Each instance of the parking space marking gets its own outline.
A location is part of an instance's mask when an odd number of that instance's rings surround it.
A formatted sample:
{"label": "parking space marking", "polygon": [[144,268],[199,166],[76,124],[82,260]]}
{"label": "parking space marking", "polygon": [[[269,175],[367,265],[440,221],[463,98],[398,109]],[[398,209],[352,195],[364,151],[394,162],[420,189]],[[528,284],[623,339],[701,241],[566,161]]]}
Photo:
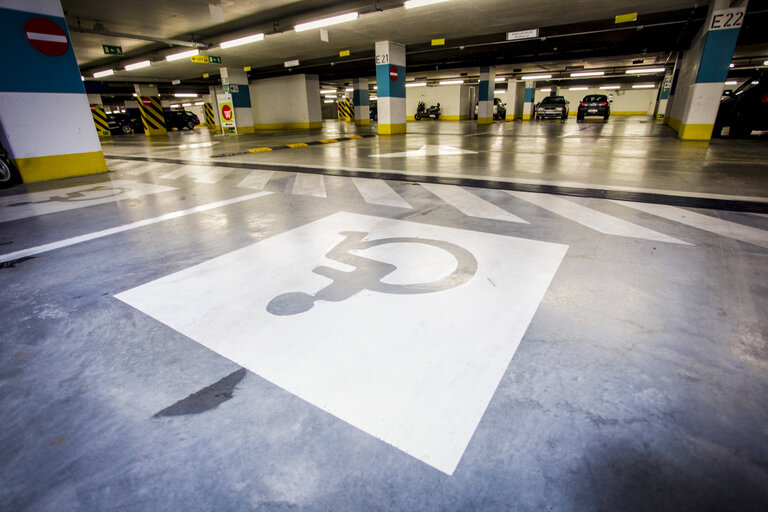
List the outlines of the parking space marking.
{"label": "parking space marking", "polygon": [[128,199],[133,199],[148,195],[177,190],[176,188],[160,185],[123,180],[112,180],[103,182],[22,194],[0,197],[0,222],[4,222],[86,207]]}
{"label": "parking space marking", "polygon": [[363,178],[352,178],[353,183],[365,201],[370,204],[389,206],[412,209],[412,206],[405,201],[402,197],[383,180]]}
{"label": "parking space marking", "polygon": [[234,170],[232,168],[220,167],[186,165],[174,170],[160,175],[160,178],[169,179],[177,179],[183,177],[187,177],[198,183],[211,184],[215,184]]}
{"label": "parking space marking", "polygon": [[258,192],[231,199],[198,206],[188,209],[165,214],[160,216],[123,225],[46,244],[5,254],[0,255],[0,263],[35,255],[70,246],[119,233],[197,213],[272,194],[269,192]]}
{"label": "parking space marking", "polygon": [[253,170],[244,179],[237,184],[237,187],[242,188],[246,188],[258,190],[263,190],[273,175],[273,171],[267,171]]}
{"label": "parking space marking", "polygon": [[118,294],[117,298],[312,404],[445,473],[452,474],[458,464],[566,252],[567,246],[506,236],[350,213],[340,212]]}
{"label": "parking space marking", "polygon": [[327,197],[324,179],[323,175],[319,174],[297,173],[295,179],[291,192],[293,194],[325,198]]}
{"label": "parking space marking", "polygon": [[547,194],[512,191],[506,191],[509,195],[533,204],[567,219],[604,234],[665,242],[670,243],[687,245],[691,244],[619,218],[595,210],[561,197]]}
{"label": "parking space marking", "polygon": [[460,187],[451,185],[420,183],[420,186],[426,189],[450,205],[468,216],[496,220],[528,224],[528,222]]}
{"label": "parking space marking", "polygon": [[611,200],[612,202],[669,220],[690,226],[722,236],[753,244],[761,247],[768,248],[768,231],[705,215],[678,207],[658,204]]}

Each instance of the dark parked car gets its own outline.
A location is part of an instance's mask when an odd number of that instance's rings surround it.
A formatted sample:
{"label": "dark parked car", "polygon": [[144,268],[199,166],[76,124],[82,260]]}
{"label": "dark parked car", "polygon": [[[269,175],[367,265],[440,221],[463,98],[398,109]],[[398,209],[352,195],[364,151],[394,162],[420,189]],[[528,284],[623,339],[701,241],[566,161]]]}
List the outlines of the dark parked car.
{"label": "dark parked car", "polygon": [[610,115],[610,104],[607,95],[586,95],[580,103],[577,110],[577,122],[582,122],[585,116],[597,116],[602,117],[606,122]]}
{"label": "dark parked car", "polygon": [[110,130],[112,134],[120,134],[143,133],[143,125],[140,118],[128,116],[127,114],[119,113],[115,113],[111,114],[107,114],[107,118]]}
{"label": "dark parked car", "polygon": [[746,137],[754,130],[768,130],[768,72],[765,72],[755,78],[748,80],[731,95],[722,97],[715,123],[713,136],[721,136],[723,127],[729,127],[729,137]]}
{"label": "dark parked car", "polygon": [[164,115],[167,129],[176,128],[180,130],[187,129],[193,130],[196,126],[200,124],[200,120],[196,114],[182,110],[170,110],[164,112]]}
{"label": "dark parked car", "polygon": [[550,117],[562,119],[564,121],[567,119],[569,110],[569,104],[563,96],[549,96],[545,98],[535,106],[535,118],[540,119]]}

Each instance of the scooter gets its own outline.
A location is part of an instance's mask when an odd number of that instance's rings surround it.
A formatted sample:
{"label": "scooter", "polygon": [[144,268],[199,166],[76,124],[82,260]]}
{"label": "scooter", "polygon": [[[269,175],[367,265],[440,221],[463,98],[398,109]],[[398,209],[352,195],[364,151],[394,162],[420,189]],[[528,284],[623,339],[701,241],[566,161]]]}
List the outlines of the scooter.
{"label": "scooter", "polygon": [[9,157],[8,153],[0,143],[0,189],[9,187],[21,181],[18,173]]}
{"label": "scooter", "polygon": [[441,114],[440,103],[435,106],[434,105],[427,108],[426,107],[424,102],[419,102],[417,109],[417,111],[414,116],[415,120],[420,120],[424,118],[428,118],[438,120]]}

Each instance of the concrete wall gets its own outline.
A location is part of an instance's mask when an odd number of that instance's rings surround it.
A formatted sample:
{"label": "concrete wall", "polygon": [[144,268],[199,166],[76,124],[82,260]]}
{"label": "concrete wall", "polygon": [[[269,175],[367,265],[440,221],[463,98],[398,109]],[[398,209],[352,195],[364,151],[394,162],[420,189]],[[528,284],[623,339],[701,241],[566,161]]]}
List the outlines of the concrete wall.
{"label": "concrete wall", "polygon": [[441,110],[441,115],[440,119],[446,121],[456,121],[469,119],[469,105],[470,85],[456,85],[449,85],[426,87],[414,87],[406,88],[406,115],[408,120],[413,120],[419,102],[423,100],[427,108],[440,102]]}
{"label": "concrete wall", "polygon": [[253,81],[249,83],[249,89],[254,120],[254,129],[259,130],[300,129],[316,128],[321,126],[321,117],[319,83],[316,76],[309,76],[301,74]]}

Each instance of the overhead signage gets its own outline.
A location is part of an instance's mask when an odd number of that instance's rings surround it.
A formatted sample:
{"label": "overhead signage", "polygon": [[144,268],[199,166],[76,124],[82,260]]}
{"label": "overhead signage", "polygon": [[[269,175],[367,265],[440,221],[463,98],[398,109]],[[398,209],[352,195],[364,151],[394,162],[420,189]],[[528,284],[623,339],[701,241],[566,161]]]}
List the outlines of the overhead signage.
{"label": "overhead signage", "polygon": [[239,93],[239,86],[235,84],[224,84],[223,87],[223,92],[227,94],[232,93]]}
{"label": "overhead signage", "polygon": [[231,94],[226,93],[217,95],[217,99],[222,130],[223,134],[236,134],[237,131],[233,101]]}
{"label": "overhead signage", "polygon": [[299,65],[299,60],[297,59],[293,59],[295,60],[285,61],[284,63],[284,67],[288,68],[290,67],[294,67]]}
{"label": "overhead signage", "polygon": [[220,56],[196,55],[191,57],[190,58],[191,62],[195,63],[199,63],[208,64],[208,63],[215,64],[221,64],[222,60]]}
{"label": "overhead signage", "polygon": [[708,30],[712,31],[715,30],[736,29],[742,26],[746,10],[746,7],[736,7],[738,8],[723,9],[714,11],[711,23]]}
{"label": "overhead signage", "polygon": [[123,51],[121,46],[115,46],[103,44],[102,46],[104,54],[113,55],[123,55]]}
{"label": "overhead signage", "polygon": [[350,50],[343,50],[339,52],[339,56],[341,57],[345,57],[350,55]]}
{"label": "overhead signage", "polygon": [[629,22],[633,22],[637,20],[638,13],[636,12],[634,13],[630,13],[626,14],[618,15],[615,16],[615,24],[625,23]]}
{"label": "overhead signage", "polygon": [[212,64],[221,64],[222,62],[222,57],[220,56],[209,56],[209,62]]}
{"label": "overhead signage", "polygon": [[24,29],[26,37],[31,46],[45,55],[54,57],[64,55],[68,50],[70,46],[66,31],[50,19],[39,17],[31,17],[25,24]]}
{"label": "overhead signage", "polygon": [[534,29],[512,32],[507,32],[507,40],[517,40],[533,38],[539,37],[539,28]]}
{"label": "overhead signage", "polygon": [[445,45],[445,40],[444,38],[441,38],[437,39],[432,39],[431,42],[431,46],[440,46]]}

